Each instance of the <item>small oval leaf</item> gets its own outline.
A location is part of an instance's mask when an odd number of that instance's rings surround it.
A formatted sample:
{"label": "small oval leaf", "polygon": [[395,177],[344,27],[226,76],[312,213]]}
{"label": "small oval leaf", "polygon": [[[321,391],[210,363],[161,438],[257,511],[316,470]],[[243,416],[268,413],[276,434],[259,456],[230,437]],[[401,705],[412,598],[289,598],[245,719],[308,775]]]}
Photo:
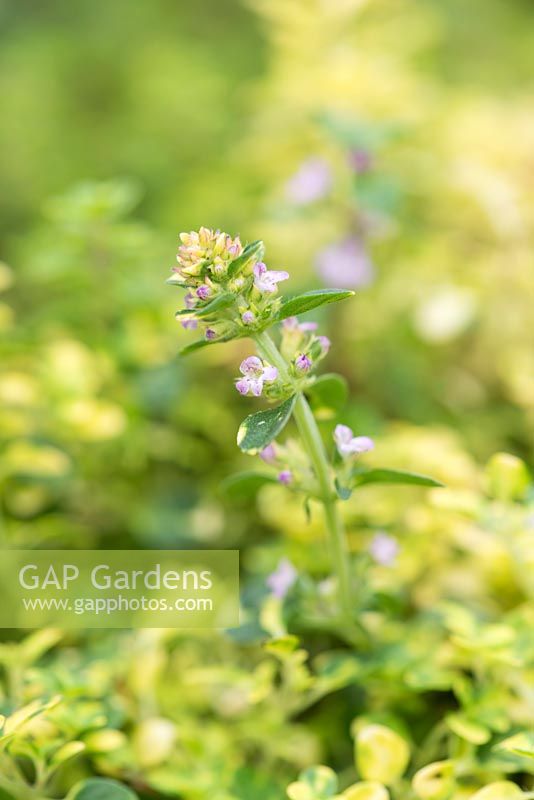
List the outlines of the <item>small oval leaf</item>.
{"label": "small oval leaf", "polygon": [[359,469],[353,473],[352,479],[354,488],[367,484],[374,483],[393,484],[414,485],[430,487],[444,487],[443,483],[426,475],[400,470],[379,468],[366,470]]}
{"label": "small oval leaf", "polygon": [[249,415],[240,426],[237,437],[237,444],[243,452],[254,454],[266,447],[281,431],[287,423],[291,415],[295,402],[296,396],[293,396],[276,407]]}
{"label": "small oval leaf", "polygon": [[534,758],[534,731],[522,731],[500,742],[495,748],[496,749],[511,752],[524,757]]}
{"label": "small oval leaf", "polygon": [[345,790],[341,796],[345,800],[389,800],[389,794],[386,788],[381,783],[373,781],[367,781],[354,784]]}
{"label": "small oval leaf", "polygon": [[351,290],[325,289],[311,291],[286,299],[282,304],[276,316],[276,320],[280,321],[288,317],[298,315],[314,309],[325,304],[339,301],[352,296],[356,293]]}
{"label": "small oval leaf", "polygon": [[471,796],[471,800],[511,800],[518,799],[525,796],[519,786],[509,781],[497,781],[484,787]]}
{"label": "small oval leaf", "polygon": [[482,745],[487,743],[491,738],[491,731],[486,727],[475,721],[470,719],[465,714],[459,713],[452,713],[446,716],[445,720],[449,728],[459,737],[475,745]]}
{"label": "small oval leaf", "polygon": [[51,766],[58,766],[82,753],[86,748],[84,742],[75,740],[77,741],[72,741],[60,747],[53,755],[50,761]]}
{"label": "small oval leaf", "polygon": [[261,487],[268,483],[277,483],[276,477],[272,475],[252,471],[248,471],[229,476],[220,485],[221,492],[230,500],[247,500],[254,496]]}
{"label": "small oval leaf", "polygon": [[338,784],[338,780],[336,775],[332,769],[326,766],[321,765],[308,768],[299,775],[299,782],[307,786],[312,790],[314,798],[318,800],[325,800],[332,797],[337,792]]}
{"label": "small oval leaf", "polygon": [[92,778],[80,782],[69,791],[66,800],[138,800],[138,796],[128,788],[114,780],[96,778]]}
{"label": "small oval leaf", "polygon": [[206,305],[200,308],[196,308],[192,310],[196,318],[200,318],[208,316],[213,313],[224,309],[232,305],[235,301],[235,294],[228,292],[217,296]]}
{"label": "small oval leaf", "polygon": [[180,350],[178,354],[181,357],[187,355],[213,343],[213,341],[202,339],[203,340],[198,340],[187,345]]}

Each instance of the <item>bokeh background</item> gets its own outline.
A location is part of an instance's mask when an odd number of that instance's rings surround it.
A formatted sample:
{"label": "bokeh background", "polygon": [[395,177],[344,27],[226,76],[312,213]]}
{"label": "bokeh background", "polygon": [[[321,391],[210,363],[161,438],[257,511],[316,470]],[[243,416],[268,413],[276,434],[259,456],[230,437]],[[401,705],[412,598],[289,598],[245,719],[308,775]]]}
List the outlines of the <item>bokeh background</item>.
{"label": "bokeh background", "polygon": [[[232,432],[250,405],[236,397],[231,382],[244,344],[183,363],[174,356],[187,336],[172,318],[181,301],[163,282],[174,261],[177,233],[204,224],[266,241],[269,263],[291,270],[289,291],[320,284],[351,285],[359,291],[356,300],[325,320],[335,341],[329,366],[348,376],[355,400],[348,415],[359,429],[376,435],[391,421],[445,431],[482,462],[498,448],[531,457],[534,432],[533,338],[534,277],[532,255],[534,177],[530,1],[424,2],[208,2],[52,2],[22,4],[3,1],[0,6],[2,124],[0,132],[2,291],[1,432],[6,451],[5,511],[16,539],[129,537],[138,542],[230,534],[212,494],[216,483],[236,459]],[[34,476],[20,474],[29,458]]]}
{"label": "bokeh background", "polygon": [[[317,557],[301,550],[308,536],[322,540],[318,522],[309,534],[302,510],[276,487],[267,487],[256,500],[236,507],[219,494],[220,479],[250,462],[234,445],[238,424],[256,403],[239,397],[231,382],[249,346],[243,340],[181,361],[175,354],[192,336],[173,319],[182,298],[164,282],[175,259],[178,232],[205,225],[266,242],[268,264],[291,272],[288,292],[330,284],[356,288],[355,300],[317,316],[333,342],[328,368],[346,375],[352,394],[343,421],[377,440],[376,461],[431,474],[464,492],[480,491],[481,467],[496,450],[505,450],[532,462],[534,442],[534,75],[532,69],[533,4],[528,0],[222,0],[0,1],[0,256],[0,475],[2,540],[10,547],[240,547],[253,598],[282,552],[313,570]],[[474,595],[494,611],[527,589],[505,589],[506,577],[493,574],[500,550],[488,549],[492,588],[465,563],[442,576],[440,565],[464,546],[475,561],[482,541],[460,527],[429,556],[416,535],[448,527],[416,494],[402,497],[376,489],[370,493],[366,511],[348,510],[355,550],[373,528],[397,524],[418,539],[400,584],[418,582],[418,603],[431,605],[440,587],[461,597]],[[323,708],[309,729],[287,731],[267,714],[256,731],[251,716],[230,747],[215,725],[208,758],[239,766],[251,750],[265,774],[287,775],[329,749]],[[209,711],[218,719],[241,714],[239,656],[223,641],[216,663],[228,665],[214,678],[203,672],[190,699],[190,727],[201,738],[199,719]],[[202,663],[213,645],[200,641],[182,646],[186,665]],[[90,645],[77,643],[81,661]],[[265,758],[265,741],[278,741]]]}

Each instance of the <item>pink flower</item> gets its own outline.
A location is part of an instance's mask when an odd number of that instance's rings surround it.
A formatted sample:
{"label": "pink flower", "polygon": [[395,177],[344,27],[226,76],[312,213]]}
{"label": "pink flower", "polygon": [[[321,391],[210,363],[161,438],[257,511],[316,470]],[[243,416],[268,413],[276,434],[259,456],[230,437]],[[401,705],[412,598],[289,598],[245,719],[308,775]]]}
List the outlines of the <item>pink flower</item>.
{"label": "pink flower", "polygon": [[354,455],[358,455],[374,449],[374,443],[371,438],[364,436],[354,437],[352,430],[347,426],[340,424],[336,426],[334,433],[334,438],[339,454],[345,458]]}
{"label": "pink flower", "polygon": [[331,285],[341,288],[357,288],[369,285],[374,280],[374,268],[363,241],[358,237],[351,237],[342,241],[329,245],[320,252],[317,257],[317,270],[326,285]]}
{"label": "pink flower", "polygon": [[188,309],[192,309],[194,308],[196,304],[196,300],[194,296],[191,292],[187,292],[184,298],[185,307]]}
{"label": "pink flower", "polygon": [[278,474],[278,478],[279,482],[286,486],[290,485],[293,480],[293,475],[291,471],[286,469],[282,471]]}
{"label": "pink flower", "polygon": [[264,363],[257,356],[250,356],[243,361],[240,366],[240,371],[244,377],[238,380],[235,385],[238,392],[243,395],[248,395],[259,396],[262,394],[264,382],[270,383],[276,380],[278,376],[278,370],[274,367]]}
{"label": "pink flower", "polygon": [[282,600],[294,584],[297,579],[298,575],[297,571],[291,562],[287,559],[282,559],[279,563],[275,571],[268,576],[266,580],[266,584],[274,596]]}
{"label": "pink flower", "polygon": [[274,293],[277,289],[277,283],[289,279],[289,273],[285,271],[269,270],[263,262],[257,262],[254,267],[254,285],[260,292],[267,293]]}
{"label": "pink flower", "polygon": [[211,290],[210,287],[205,284],[203,284],[196,289],[196,296],[202,300],[206,300],[211,294]]}
{"label": "pink flower", "polygon": [[187,317],[185,318],[184,318],[180,321],[183,328],[187,330],[193,330],[197,328],[198,326],[198,322],[195,318],[191,317]]}
{"label": "pink flower", "polygon": [[255,320],[255,316],[253,312],[249,310],[247,310],[242,314],[241,318],[243,323],[247,325],[252,324]]}
{"label": "pink flower", "polygon": [[308,372],[312,366],[312,362],[308,355],[302,354],[296,358],[295,363],[296,369],[301,372]]}
{"label": "pink flower", "polygon": [[366,174],[372,168],[373,160],[372,155],[366,150],[362,148],[356,148],[351,150],[348,157],[349,164],[356,174]]}
{"label": "pink flower", "polygon": [[399,545],[396,539],[395,539],[384,532],[380,532],[375,535],[370,544],[369,551],[373,559],[379,564],[383,566],[393,566],[396,560],[399,550]]}
{"label": "pink flower", "polygon": [[329,338],[326,336],[322,335],[316,338],[319,342],[322,349],[322,353],[325,357],[329,351],[331,346],[331,342]]}
{"label": "pink flower", "polygon": [[273,464],[276,460],[276,451],[274,443],[270,443],[264,448],[259,453],[260,457],[265,463],[269,464]]}
{"label": "pink flower", "polygon": [[332,184],[332,176],[330,168],[326,161],[319,157],[313,157],[303,162],[298,170],[289,180],[286,185],[286,193],[289,199],[296,205],[306,205],[322,198],[329,192]]}
{"label": "pink flower", "polygon": [[285,319],[282,323],[282,329],[289,331],[294,331],[311,332],[317,330],[318,324],[314,322],[307,322],[299,323],[297,316],[292,316]]}

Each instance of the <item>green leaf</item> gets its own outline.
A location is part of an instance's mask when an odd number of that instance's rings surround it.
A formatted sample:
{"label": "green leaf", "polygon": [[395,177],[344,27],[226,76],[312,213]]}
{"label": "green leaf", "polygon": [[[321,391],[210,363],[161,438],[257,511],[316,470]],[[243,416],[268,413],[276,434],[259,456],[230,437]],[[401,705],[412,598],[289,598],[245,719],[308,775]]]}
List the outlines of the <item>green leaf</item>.
{"label": "green leaf", "polygon": [[500,742],[494,749],[508,751],[524,757],[534,758],[534,731],[523,731],[512,736]]}
{"label": "green leaf", "polygon": [[247,471],[230,476],[223,481],[220,486],[221,492],[228,498],[232,500],[240,500],[252,498],[262,486],[268,483],[277,483],[277,479],[272,475],[251,471]]}
{"label": "green leaf", "polygon": [[114,780],[95,778],[90,778],[79,783],[69,791],[66,800],[138,800],[137,795],[128,788]]}
{"label": "green leaf", "polygon": [[294,653],[297,649],[300,642],[297,636],[290,634],[277,637],[267,641],[264,645],[266,651],[283,658]]}
{"label": "green leaf", "polygon": [[374,781],[365,781],[356,783],[346,789],[343,793],[343,800],[389,800],[390,795],[386,788],[381,783]]}
{"label": "green leaf", "polygon": [[279,800],[284,794],[280,781],[268,773],[268,767],[263,772],[257,764],[251,767],[243,767],[234,772],[232,779],[232,785],[230,791],[230,796],[237,799],[250,798],[254,798],[254,800]]}
{"label": "green leaf", "polygon": [[22,726],[31,720],[44,714],[59,704],[61,699],[58,695],[45,703],[35,700],[20,708],[5,719],[2,733],[7,736],[19,731]]}
{"label": "green leaf", "polygon": [[491,733],[489,729],[461,712],[447,714],[446,719],[447,726],[458,736],[475,745],[482,745],[488,742],[491,738]]}
{"label": "green leaf", "polygon": [[84,742],[80,741],[71,741],[60,747],[53,755],[50,761],[50,766],[57,766],[61,765],[70,759],[75,757],[83,752],[86,748]]}
{"label": "green leaf", "polygon": [[311,789],[318,800],[321,800],[332,797],[336,792],[338,787],[338,780],[336,775],[330,767],[323,766],[309,767],[299,775],[299,781],[307,785]]}
{"label": "green leaf", "polygon": [[530,795],[525,795],[517,784],[504,780],[506,781],[497,781],[487,785],[471,796],[470,800],[518,800],[523,797]]}
{"label": "green leaf", "polygon": [[63,630],[52,628],[45,628],[31,634],[20,643],[18,653],[18,659],[23,663],[28,665],[33,663],[39,659],[43,654],[53,647],[63,638],[64,634]]}
{"label": "green leaf", "polygon": [[232,305],[235,301],[235,295],[229,292],[227,293],[223,293],[217,296],[206,305],[199,309],[192,309],[195,317],[200,318],[208,316],[213,313],[224,309]]}
{"label": "green leaf", "polygon": [[362,664],[354,654],[338,650],[320,653],[313,661],[317,676],[317,689],[325,694],[355,683],[361,679],[364,669]]}
{"label": "green leaf", "polygon": [[179,318],[183,316],[193,316],[196,318],[202,318],[208,316],[217,311],[222,310],[232,305],[235,300],[235,296],[233,293],[227,292],[216,296],[216,297],[204,306],[192,308],[183,308],[175,312],[175,318]]}
{"label": "green leaf", "polygon": [[318,419],[329,419],[337,415],[346,404],[348,396],[348,386],[346,381],[342,376],[332,373],[328,373],[318,378],[307,390],[311,406],[315,414]]}
{"label": "green leaf", "polygon": [[352,478],[354,488],[367,484],[374,483],[393,484],[414,485],[430,487],[442,487],[445,485],[437,480],[425,475],[401,470],[387,469],[376,469],[362,470],[361,468],[357,471],[353,472]]}
{"label": "green leaf", "polygon": [[179,351],[178,356],[181,357],[188,355],[191,353],[203,348],[207,346],[214,345],[221,343],[227,342],[236,337],[232,336],[221,336],[220,338],[212,339],[204,339],[198,340],[186,346]]}
{"label": "green leaf", "polygon": [[349,290],[327,289],[309,291],[308,292],[286,299],[282,304],[276,316],[276,320],[280,321],[288,317],[304,313],[323,305],[345,299],[354,295],[356,292]]}
{"label": "green leaf", "polygon": [[287,423],[292,413],[296,397],[293,396],[277,407],[255,413],[247,417],[240,426],[237,436],[237,444],[243,452],[254,454],[266,447],[281,431]]}
{"label": "green leaf", "polygon": [[187,345],[180,350],[178,354],[180,357],[185,356],[202,348],[215,343],[214,340],[201,339],[191,343]]}
{"label": "green leaf", "polygon": [[251,262],[261,261],[264,254],[264,243],[260,240],[256,240],[245,247],[242,254],[231,262],[228,268],[228,274],[230,278],[234,277]]}

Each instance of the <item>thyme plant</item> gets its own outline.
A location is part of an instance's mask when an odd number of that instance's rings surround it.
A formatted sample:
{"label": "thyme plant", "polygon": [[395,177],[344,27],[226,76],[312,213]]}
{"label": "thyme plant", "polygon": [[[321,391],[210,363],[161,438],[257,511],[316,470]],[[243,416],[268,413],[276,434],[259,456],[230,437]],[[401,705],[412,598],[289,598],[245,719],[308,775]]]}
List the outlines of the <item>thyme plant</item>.
{"label": "thyme plant", "polygon": [[[168,282],[185,290],[184,306],[176,315],[184,328],[199,331],[203,336],[182,350],[183,355],[214,344],[246,337],[254,343],[255,351],[241,362],[235,388],[242,396],[264,396],[273,407],[248,415],[239,428],[236,442],[243,452],[260,456],[271,471],[241,474],[232,478],[233,488],[253,482],[255,486],[275,479],[301,495],[307,508],[311,498],[321,503],[337,582],[339,622],[346,624],[356,621],[350,561],[346,536],[338,502],[348,499],[355,488],[370,482],[390,482],[437,486],[441,484],[426,476],[395,470],[367,468],[360,463],[360,457],[375,447],[372,438],[356,434],[345,424],[336,424],[333,437],[335,446],[331,458],[310,403],[315,397],[336,410],[345,391],[344,379],[332,373],[318,377],[315,373],[331,347],[330,339],[318,333],[316,323],[299,320],[298,316],[324,305],[348,299],[355,295],[352,290],[331,288],[311,291],[288,297],[281,296],[278,286],[290,277],[287,271],[269,269],[263,259],[265,250],[262,240],[244,246],[239,237],[202,227],[198,232],[181,233],[176,265]],[[283,445],[276,441],[292,416],[300,433],[300,442]]]}

